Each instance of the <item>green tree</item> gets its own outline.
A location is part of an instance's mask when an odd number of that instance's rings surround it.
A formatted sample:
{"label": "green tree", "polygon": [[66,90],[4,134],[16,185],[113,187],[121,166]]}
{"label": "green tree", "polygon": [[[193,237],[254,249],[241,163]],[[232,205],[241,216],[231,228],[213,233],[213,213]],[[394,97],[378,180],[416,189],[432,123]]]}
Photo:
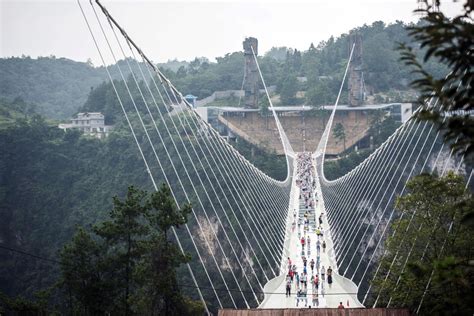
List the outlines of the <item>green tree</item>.
{"label": "green tree", "polygon": [[135,281],[132,274],[137,263],[144,254],[146,250],[144,243],[149,231],[148,226],[144,224],[144,217],[147,213],[150,207],[146,200],[147,195],[145,191],[139,190],[132,186],[129,186],[125,201],[121,201],[116,195],[113,199],[114,208],[110,211],[110,220],[102,223],[94,227],[95,233],[104,239],[109,253],[109,258],[114,271],[118,276],[119,281],[118,288],[122,291],[121,295],[124,313],[126,315],[130,314],[130,298],[131,292],[136,285]]}
{"label": "green tree", "polygon": [[[104,243],[98,242],[84,228],[79,228],[76,233],[71,242],[64,247],[60,253],[62,277],[61,284],[64,287],[70,310],[80,312],[91,315],[98,315],[113,311],[113,303],[114,299],[117,295],[113,274],[107,271],[108,262],[105,254],[106,250]],[[75,306],[75,302],[79,303],[79,306]]]}
{"label": "green tree", "polygon": [[289,48],[285,47],[272,47],[270,50],[265,53],[265,57],[268,57],[278,61],[285,61]]}
{"label": "green tree", "polygon": [[[419,61],[412,47],[404,44],[400,46],[403,61],[413,69],[416,79],[412,82],[412,86],[421,92],[420,100],[421,110],[417,114],[418,119],[431,121],[438,125],[440,129],[444,130],[444,139],[452,144],[452,148],[457,152],[469,156],[474,152],[474,117],[466,112],[474,110],[474,86],[473,82],[474,74],[474,56],[472,52],[474,48],[474,26],[472,16],[473,2],[469,0],[465,1],[463,14],[450,19],[437,9],[440,4],[440,0],[423,0],[426,7],[417,11],[425,15],[421,24],[409,28],[409,34],[424,51],[423,62],[433,61],[446,65],[449,70],[449,75],[438,78]],[[429,104],[432,98],[438,99],[438,106],[432,108]]]}
{"label": "green tree", "polygon": [[95,226],[92,234],[80,227],[71,242],[64,247],[60,254],[62,277],[61,284],[66,293],[71,313],[98,315],[104,314],[191,315],[202,314],[204,310],[202,304],[195,302],[181,294],[177,279],[177,270],[181,264],[189,262],[191,258],[182,252],[180,248],[171,241],[172,229],[178,229],[187,222],[191,207],[188,203],[181,208],[177,208],[169,187],[163,184],[158,191],[150,195],[130,185],[124,201],[114,196],[114,206],[109,219]]}
{"label": "green tree", "polygon": [[336,97],[331,90],[327,81],[318,79],[315,84],[312,84],[312,87],[307,90],[306,97],[306,102],[314,106],[323,105],[327,105],[335,101]]}
{"label": "green tree", "polygon": [[188,304],[185,298],[181,293],[178,287],[176,270],[181,264],[189,262],[190,258],[181,251],[179,247],[170,240],[171,230],[176,229],[187,222],[187,218],[191,210],[191,206],[187,203],[181,208],[177,208],[170,191],[169,187],[163,184],[157,192],[152,194],[150,200],[150,210],[147,215],[151,227],[153,232],[149,245],[149,250],[139,269],[138,268],[140,278],[144,285],[141,291],[139,291],[140,302],[140,306],[145,309],[142,312],[153,311],[152,315],[182,315],[189,314]]}
{"label": "green tree", "polygon": [[[473,313],[474,309],[467,297],[474,297],[474,275],[472,265],[474,257],[474,236],[472,228],[461,224],[462,218],[474,207],[474,198],[465,188],[464,177],[450,173],[444,177],[428,174],[423,174],[412,178],[407,184],[408,194],[397,199],[396,207],[404,216],[393,222],[391,226],[393,233],[385,243],[387,254],[382,262],[381,268],[373,284],[375,293],[380,296],[377,306],[386,306],[391,297],[391,307],[407,307],[416,312],[423,296],[422,314],[469,315]],[[423,294],[432,275],[431,283],[427,295]]]}
{"label": "green tree", "polygon": [[284,79],[279,88],[280,96],[281,103],[284,105],[292,105],[296,104],[297,100],[296,99],[296,94],[298,90],[298,82],[296,78],[296,76],[290,75],[285,78]]}
{"label": "green tree", "polygon": [[342,123],[341,124],[340,122],[336,124],[333,129],[334,137],[339,140],[342,140],[343,142],[343,147],[345,152],[346,148],[346,136],[345,129]]}

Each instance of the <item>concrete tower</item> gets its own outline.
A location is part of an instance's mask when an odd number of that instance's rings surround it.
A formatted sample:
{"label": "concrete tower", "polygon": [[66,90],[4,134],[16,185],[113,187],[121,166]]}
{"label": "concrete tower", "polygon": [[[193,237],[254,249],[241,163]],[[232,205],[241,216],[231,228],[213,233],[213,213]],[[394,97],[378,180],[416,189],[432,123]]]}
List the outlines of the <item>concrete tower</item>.
{"label": "concrete tower", "polygon": [[363,104],[365,96],[365,89],[363,73],[362,68],[362,39],[360,34],[355,33],[350,36],[349,53],[355,43],[354,51],[352,56],[352,60],[350,64],[349,71],[348,83],[349,95],[348,102],[349,100],[349,106],[360,106]]}
{"label": "concrete tower", "polygon": [[258,108],[258,95],[259,97],[258,82],[259,76],[256,62],[254,58],[253,54],[258,55],[258,39],[251,37],[245,39],[243,43],[244,54],[245,60],[245,68],[244,87],[245,95],[244,100],[246,108]]}

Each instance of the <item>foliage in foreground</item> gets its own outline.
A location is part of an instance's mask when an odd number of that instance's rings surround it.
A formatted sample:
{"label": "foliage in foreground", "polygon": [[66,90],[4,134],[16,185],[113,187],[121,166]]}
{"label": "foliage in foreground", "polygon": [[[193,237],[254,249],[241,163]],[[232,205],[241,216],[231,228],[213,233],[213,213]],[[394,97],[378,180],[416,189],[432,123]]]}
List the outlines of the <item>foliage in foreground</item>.
{"label": "foliage in foreground", "polygon": [[70,306],[74,313],[97,314],[113,314],[130,315],[134,314],[159,315],[172,315],[203,314],[202,305],[191,302],[180,293],[177,281],[176,270],[180,265],[189,261],[189,257],[181,252],[179,248],[170,239],[172,229],[179,227],[187,222],[187,217],[191,209],[190,205],[185,205],[179,209],[175,206],[169,187],[162,185],[158,191],[150,195],[133,187],[129,187],[126,199],[122,201],[114,196],[114,207],[110,214],[110,219],[94,226],[92,233],[80,227],[72,240],[61,252],[62,285],[70,297]]}
{"label": "foliage in foreground", "polygon": [[[411,46],[401,45],[402,59],[406,65],[411,66],[417,79],[412,82],[412,86],[421,93],[420,98],[421,110],[417,114],[418,119],[431,121],[437,124],[444,133],[445,140],[452,144],[452,148],[458,153],[466,155],[466,158],[472,157],[474,152],[474,117],[468,111],[474,111],[474,53],[474,27],[472,15],[473,1],[466,1],[463,14],[458,16],[451,20],[433,6],[429,4],[429,0],[424,0],[426,8],[418,11],[426,15],[420,24],[408,28],[409,34],[424,51],[424,62],[432,60],[447,66],[450,72],[447,76],[438,78],[421,64]],[[436,106],[432,106],[430,100],[437,100]],[[439,5],[439,0],[432,1]]]}
{"label": "foliage in foreground", "polygon": [[[466,190],[463,177],[449,172],[444,178],[429,174],[422,174],[411,179],[407,184],[408,194],[397,199],[396,206],[401,215],[391,226],[392,233],[385,243],[387,254],[382,260],[380,270],[373,282],[372,303],[377,302],[377,307],[406,307],[415,312],[421,304],[420,313],[427,314],[473,315],[474,309],[469,298],[474,297],[474,229],[465,223],[468,215],[474,207],[474,198],[470,192]],[[428,282],[430,283],[425,294]]]}
{"label": "foliage in foreground", "polygon": [[[450,173],[444,177],[428,174],[422,174],[411,179],[407,184],[408,194],[397,199],[396,207],[401,213],[400,218],[391,224],[392,233],[385,243],[386,254],[380,263],[380,267],[373,282],[372,304],[377,306],[406,307],[417,313],[451,315],[473,315],[474,309],[469,299],[474,297],[474,198],[465,184],[462,176]],[[424,1],[425,9],[417,10],[426,15],[421,23],[409,28],[409,34],[417,42],[424,51],[424,62],[434,60],[447,66],[450,71],[446,77],[436,77],[421,64],[410,46],[401,45],[402,59],[408,65],[413,67],[416,78],[411,85],[421,93],[420,99],[421,109],[415,116],[420,120],[432,121],[444,132],[444,141],[450,144],[454,151],[463,156],[468,161],[472,158],[474,151],[474,121],[467,111],[474,110],[474,90],[472,86],[474,56],[470,53],[474,47],[474,27],[471,15],[473,7],[472,1],[466,1],[463,14],[450,20],[441,12],[436,9],[440,4],[440,0]]]}

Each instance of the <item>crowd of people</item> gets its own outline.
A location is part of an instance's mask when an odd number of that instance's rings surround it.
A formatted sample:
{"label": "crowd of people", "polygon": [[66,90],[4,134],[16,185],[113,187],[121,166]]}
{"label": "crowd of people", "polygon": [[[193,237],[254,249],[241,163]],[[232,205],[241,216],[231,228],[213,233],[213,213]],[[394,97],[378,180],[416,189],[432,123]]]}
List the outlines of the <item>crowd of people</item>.
{"label": "crowd of people", "polygon": [[321,254],[326,252],[326,242],[322,226],[324,218],[324,213],[316,214],[316,208],[318,204],[318,198],[315,192],[316,184],[315,171],[313,167],[310,153],[299,153],[297,157],[296,185],[299,189],[299,209],[295,209],[293,215],[293,230],[298,229],[298,243],[297,247],[298,251],[295,256],[300,256],[303,264],[299,269],[294,261],[289,257],[287,266],[288,272],[286,278],[286,296],[289,297],[292,293],[293,288],[296,292],[296,306],[306,306],[319,307],[319,297],[324,297],[326,284],[331,288],[333,271],[330,265],[327,269],[321,263]]}

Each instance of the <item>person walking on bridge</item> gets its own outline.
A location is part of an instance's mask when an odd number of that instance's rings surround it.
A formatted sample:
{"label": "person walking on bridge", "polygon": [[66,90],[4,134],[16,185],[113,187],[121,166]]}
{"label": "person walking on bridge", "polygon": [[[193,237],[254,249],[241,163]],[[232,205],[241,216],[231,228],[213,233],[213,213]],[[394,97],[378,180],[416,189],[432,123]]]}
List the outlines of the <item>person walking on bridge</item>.
{"label": "person walking on bridge", "polygon": [[314,266],[315,264],[314,259],[311,259],[310,265],[311,269],[312,274],[314,270]]}
{"label": "person walking on bridge", "polygon": [[296,307],[298,307],[300,299],[301,301],[302,299],[302,290],[300,289],[299,288],[296,294]]}
{"label": "person walking on bridge", "polygon": [[286,284],[286,297],[291,296],[291,288],[292,276],[291,278],[289,274],[287,277]]}
{"label": "person walking on bridge", "polygon": [[319,274],[320,268],[320,256],[317,256],[316,259],[316,268],[317,274]]}
{"label": "person walking on bridge", "polygon": [[318,293],[316,291],[314,294],[313,292],[312,301],[313,307],[318,307],[319,305]]}
{"label": "person walking on bridge", "polygon": [[307,291],[307,274],[305,273],[303,273],[302,278],[305,291],[306,289]]}
{"label": "person walking on bridge", "polygon": [[330,287],[331,287],[332,281],[332,269],[330,265],[329,268],[327,270],[327,278],[329,286]]}
{"label": "person walking on bridge", "polygon": [[325,288],[324,283],[325,285],[324,281],[320,283],[321,287],[321,294],[323,298],[325,295]]}
{"label": "person walking on bridge", "polygon": [[319,287],[319,279],[317,274],[316,277],[315,275],[312,281],[313,283],[313,291],[316,291],[316,293]]}
{"label": "person walking on bridge", "polygon": [[321,232],[319,227],[317,228],[316,228],[315,232],[317,236],[318,241],[319,240]]}

